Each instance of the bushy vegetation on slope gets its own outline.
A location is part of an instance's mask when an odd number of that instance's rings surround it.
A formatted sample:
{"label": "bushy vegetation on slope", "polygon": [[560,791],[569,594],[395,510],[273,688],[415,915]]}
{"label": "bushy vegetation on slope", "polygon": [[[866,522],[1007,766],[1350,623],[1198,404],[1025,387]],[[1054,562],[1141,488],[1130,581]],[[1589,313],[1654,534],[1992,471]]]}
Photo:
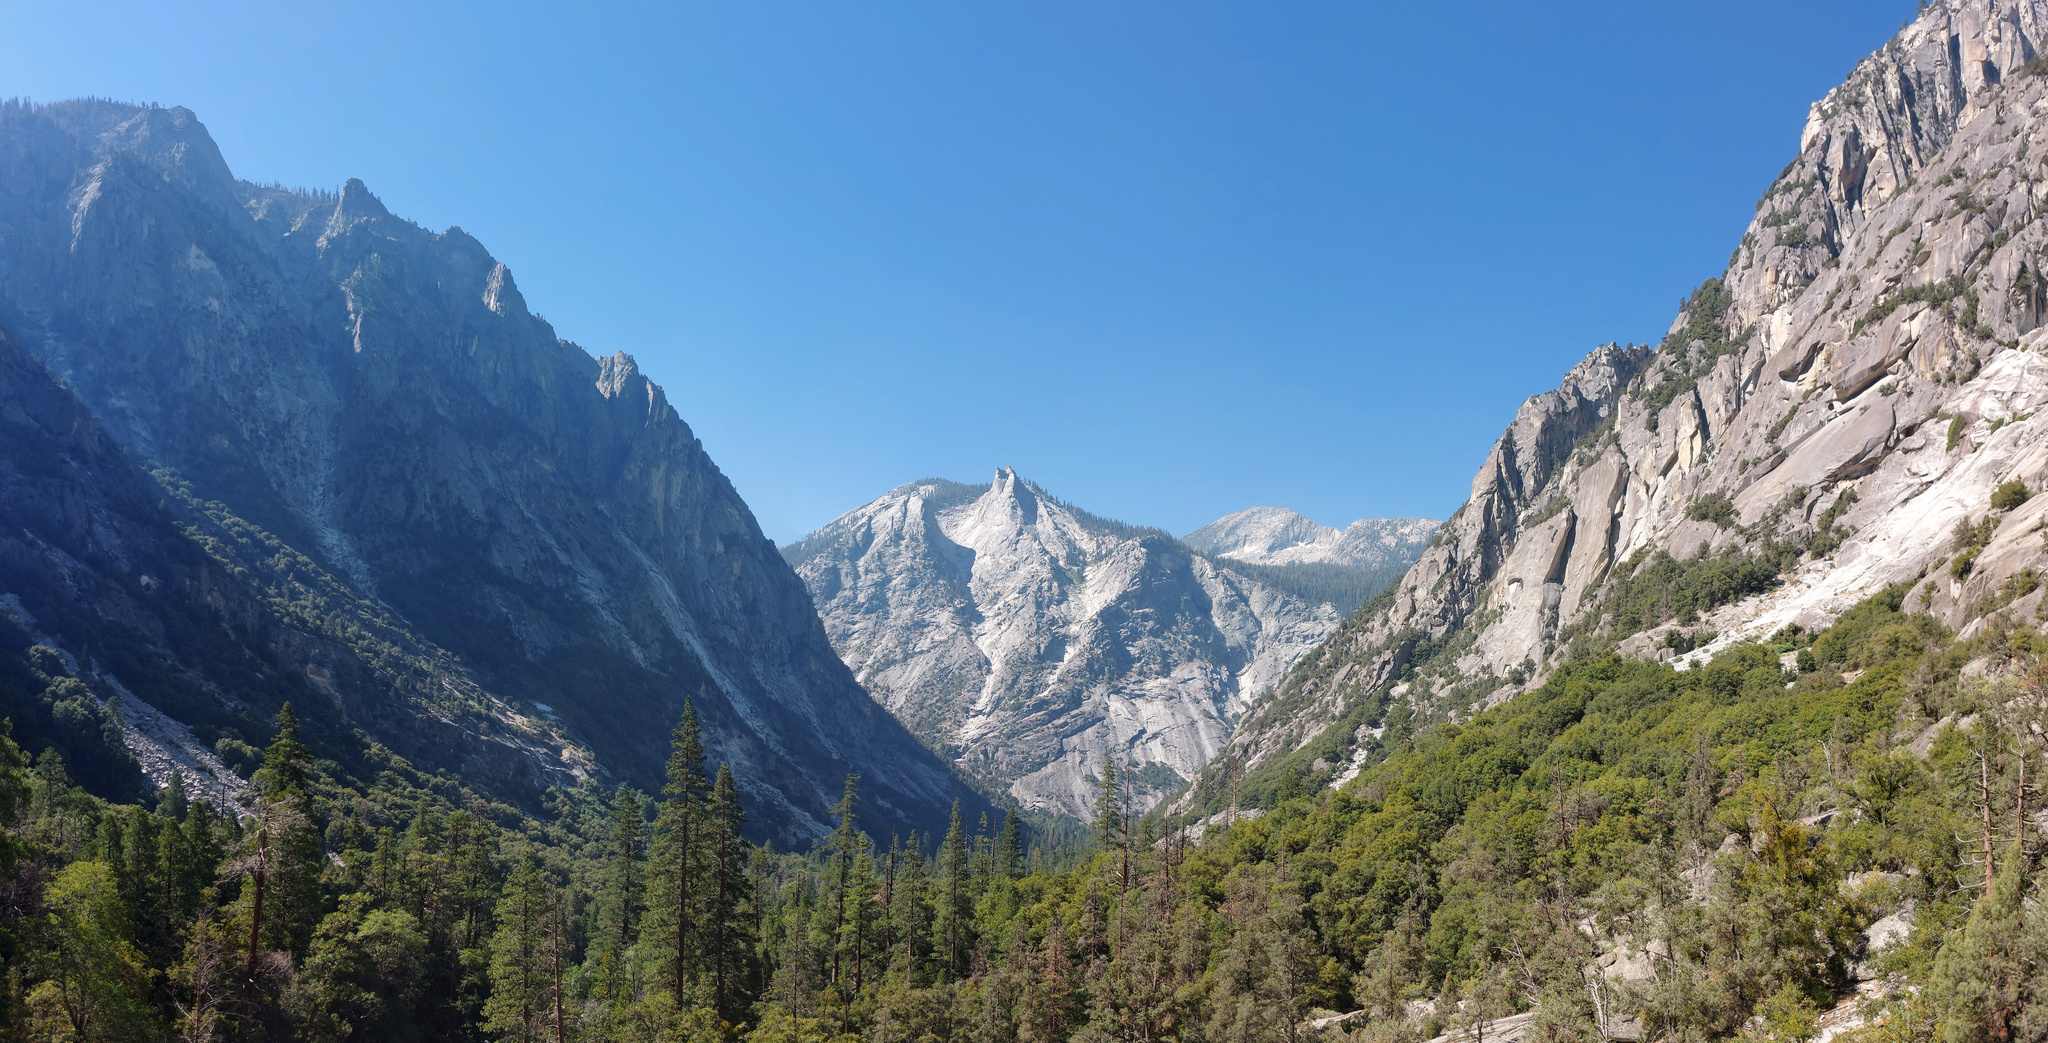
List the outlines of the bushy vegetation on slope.
{"label": "bushy vegetation on slope", "polygon": [[[690,720],[677,729],[666,792],[556,790],[545,822],[464,805],[462,793],[407,785],[401,764],[366,785],[343,784],[284,717],[256,779],[256,813],[236,823],[171,791],[144,805],[102,803],[72,784],[59,755],[30,758],[0,743],[0,816],[7,824],[0,948],[8,966],[0,1039],[606,1040],[1181,1040],[1410,1039],[1527,1012],[1537,1039],[1589,1039],[1638,1018],[1646,1038],[1798,1037],[1861,976],[1888,976],[1889,1006],[1867,1038],[2001,1039],[2031,1033],[2048,1012],[2048,908],[2034,900],[2040,835],[2029,812],[2043,764],[2035,732],[2048,690],[2030,631],[2003,626],[1962,644],[1890,589],[1822,633],[1737,648],[1690,672],[1612,656],[1565,666],[1538,689],[1467,721],[1391,738],[1386,757],[1339,790],[1303,793],[1195,843],[1131,814],[1114,771],[1105,771],[1092,854],[1058,866],[1025,849],[1017,823],[957,822],[944,837],[872,837],[863,832],[858,781],[851,779],[832,834],[809,853],[778,853],[742,843],[736,779],[707,767]],[[1903,944],[1869,953],[1863,931],[1876,919],[1909,908],[1917,927]],[[1616,947],[1647,971],[1628,981],[1589,971]],[[2006,668],[2001,682],[1964,676],[1972,660]],[[1321,1031],[1307,1024],[1320,1011],[1361,1013]]]}

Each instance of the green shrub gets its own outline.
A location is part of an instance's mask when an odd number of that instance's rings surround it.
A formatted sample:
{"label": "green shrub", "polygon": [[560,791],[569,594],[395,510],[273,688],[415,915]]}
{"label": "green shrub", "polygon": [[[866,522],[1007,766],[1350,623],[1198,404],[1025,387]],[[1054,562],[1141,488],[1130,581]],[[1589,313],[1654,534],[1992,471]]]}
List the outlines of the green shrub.
{"label": "green shrub", "polygon": [[1784,415],[1775,421],[1767,433],[1766,442],[1772,445],[1777,444],[1786,428],[1797,415],[1798,407],[1795,405],[1788,408]]}
{"label": "green shrub", "polygon": [[1840,518],[1857,499],[1855,492],[1852,488],[1843,492],[1817,520],[1815,534],[1808,546],[1809,553],[1816,559],[1824,557],[1834,551],[1848,538],[1854,534],[1853,528],[1836,524]]}
{"label": "green shrub", "polygon": [[248,743],[232,737],[223,737],[215,744],[215,753],[226,766],[245,779],[250,778],[263,762],[263,753]]}
{"label": "green shrub", "polygon": [[1687,511],[1688,518],[1697,521],[1710,521],[1722,528],[1731,528],[1735,525],[1737,516],[1735,506],[1731,497],[1725,491],[1715,491],[1704,496],[1690,504]]}
{"label": "green shrub", "polygon": [[1978,547],[1971,547],[1956,556],[1950,563],[1949,570],[1952,576],[1957,579],[1964,579],[1973,571],[1974,563],[1982,548]]}
{"label": "green shrub", "polygon": [[1958,579],[1966,578],[1974,568],[1974,562],[1983,548],[1989,544],[1998,526],[1998,518],[1987,516],[1979,520],[1959,519],[1952,533],[1951,546],[1954,556],[1949,565],[1950,574]]}
{"label": "green shrub", "polygon": [[2028,568],[2006,578],[1997,590],[1988,598],[1981,611],[1985,614],[1997,611],[2030,594],[2040,586],[2039,573],[2034,569]]}
{"label": "green shrub", "polygon": [[1854,325],[1852,335],[1887,317],[1905,303],[1927,302],[1947,313],[1951,312],[1951,303],[1960,298],[1966,304],[1964,326],[1974,326],[1977,303],[1974,294],[1969,291],[1967,280],[1960,272],[1942,281],[1906,287],[1880,300]]}
{"label": "green shrub", "polygon": [[1636,633],[1673,618],[1684,622],[1720,606],[1769,590],[1778,585],[1779,570],[1762,558],[1731,548],[1718,553],[1680,560],[1659,549],[1653,556],[1640,552],[1623,566],[1623,577],[1598,611],[1587,614],[1588,621],[1612,613],[1611,631],[1618,634]]}
{"label": "green shrub", "polygon": [[1994,510],[2008,511],[2021,505],[2030,498],[2031,494],[2025,483],[2017,478],[2003,483],[1995,491],[1991,499],[1991,505]]}

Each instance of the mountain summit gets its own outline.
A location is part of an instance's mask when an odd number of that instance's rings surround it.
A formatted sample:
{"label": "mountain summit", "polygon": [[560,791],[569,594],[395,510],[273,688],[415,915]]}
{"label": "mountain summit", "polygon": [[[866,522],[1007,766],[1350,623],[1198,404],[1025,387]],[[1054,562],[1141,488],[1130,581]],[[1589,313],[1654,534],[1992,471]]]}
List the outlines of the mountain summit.
{"label": "mountain summit", "polygon": [[969,773],[1030,807],[1090,817],[1101,767],[1113,756],[1145,807],[1198,772],[1223,745],[1236,719],[1340,621],[1333,608],[1309,604],[1218,565],[1163,532],[1103,519],[1062,503],[1006,467],[983,487],[931,479],[901,486],[783,550],[815,598],[834,646],[876,698]]}
{"label": "mountain summit", "polygon": [[[658,788],[669,732],[688,698],[703,717],[711,760],[731,762],[761,834],[801,843],[820,833],[848,772],[862,775],[872,828],[940,830],[956,797],[980,805],[942,763],[867,697],[833,653],[804,589],[684,422],[626,354],[596,359],[530,312],[508,269],[457,227],[436,234],[395,216],[358,180],[333,193],[291,191],[234,180],[204,128],[189,110],[84,102],[0,105],[0,319],[78,394],[114,439],[271,534],[392,611],[529,716],[553,718],[618,779]],[[329,673],[335,653],[284,632],[275,641],[285,670]]]}

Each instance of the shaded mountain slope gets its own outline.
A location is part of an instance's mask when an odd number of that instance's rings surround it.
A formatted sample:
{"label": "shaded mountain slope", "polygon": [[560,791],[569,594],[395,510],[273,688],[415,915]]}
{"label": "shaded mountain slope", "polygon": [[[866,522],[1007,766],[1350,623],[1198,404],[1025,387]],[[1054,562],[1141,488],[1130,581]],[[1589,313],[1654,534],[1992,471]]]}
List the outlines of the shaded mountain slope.
{"label": "shaded mountain slope", "polygon": [[428,771],[447,771],[508,799],[532,802],[546,785],[588,777],[589,757],[545,725],[514,713],[448,656],[260,530],[141,471],[46,368],[0,329],[0,715],[14,719],[16,740],[29,750],[58,749],[78,776],[98,792],[132,799],[183,775],[189,793],[236,805],[280,705],[292,701],[321,752],[361,778],[394,767],[367,752],[376,743]]}
{"label": "shaded mountain slope", "polygon": [[612,772],[650,788],[657,784],[668,732],[687,697],[705,718],[711,757],[733,763],[764,833],[796,841],[816,835],[847,771],[864,775],[875,824],[935,829],[955,797],[975,798],[898,724],[867,699],[832,652],[803,588],[664,396],[623,354],[596,360],[529,312],[509,272],[459,228],[436,234],[393,216],[356,180],[336,194],[281,191],[236,181],[189,111],[80,102],[0,109],[0,315],[78,392],[117,440],[189,480],[197,498],[221,502],[398,614],[528,714],[552,714]]}

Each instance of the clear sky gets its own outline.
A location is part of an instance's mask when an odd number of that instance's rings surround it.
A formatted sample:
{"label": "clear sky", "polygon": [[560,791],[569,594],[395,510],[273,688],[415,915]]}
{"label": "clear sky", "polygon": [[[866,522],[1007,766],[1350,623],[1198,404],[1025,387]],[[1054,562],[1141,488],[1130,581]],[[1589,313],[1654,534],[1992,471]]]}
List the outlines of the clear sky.
{"label": "clear sky", "polygon": [[1331,525],[1368,515],[1448,515],[1520,399],[1545,389],[1597,342],[1657,340],[1688,289],[1725,266],[1761,191],[1794,153],[1808,106],[1903,22],[1912,0],[1309,3],[1073,2],[581,4],[0,2],[0,93],[46,101],[87,94],[194,108],[241,178],[327,188],[361,176],[393,211],[435,229],[459,223],[510,265],[530,305],[595,354],[629,350],[667,392],[774,537],[786,542],[904,481],[930,475],[980,481],[1005,464],[1092,511],[1182,532],[1248,505],[1288,506]]}

